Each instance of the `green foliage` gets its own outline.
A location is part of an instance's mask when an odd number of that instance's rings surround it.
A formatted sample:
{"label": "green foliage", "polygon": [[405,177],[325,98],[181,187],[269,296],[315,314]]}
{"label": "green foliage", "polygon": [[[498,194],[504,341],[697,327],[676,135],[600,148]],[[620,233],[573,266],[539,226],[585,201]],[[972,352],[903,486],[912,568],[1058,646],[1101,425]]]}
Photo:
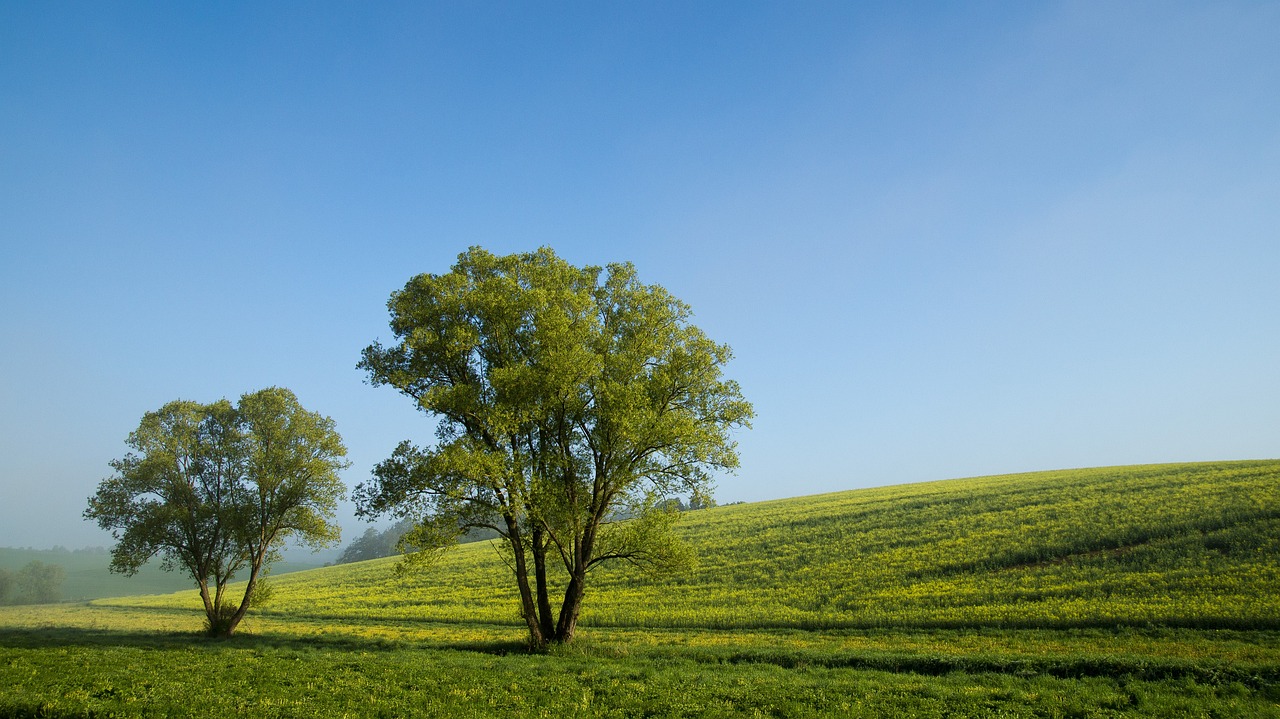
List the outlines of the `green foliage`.
{"label": "green foliage", "polygon": [[[393,556],[399,553],[407,546],[412,553],[416,545],[411,539],[406,543],[401,542],[416,526],[417,522],[406,518],[381,531],[371,527],[366,530],[363,535],[355,539],[344,549],[336,563],[341,564]],[[500,537],[499,533],[491,529],[482,527],[472,527],[465,532],[456,540],[460,542],[482,541]]]}
{"label": "green foliage", "polygon": [[270,388],[242,396],[236,411],[245,433],[245,478],[255,497],[236,507],[247,514],[237,524],[246,535],[244,542],[251,552],[263,557],[289,539],[317,549],[332,546],[339,541],[340,527],[330,522],[346,489],[337,473],[350,465],[345,460],[346,450],[331,418],[303,409],[293,393],[286,389]]}
{"label": "green foliage", "polygon": [[33,560],[14,572],[0,568],[0,605],[9,604],[41,604],[57,602],[62,599],[62,584],[66,576],[65,570],[59,565]]}
{"label": "green foliage", "polygon": [[676,531],[676,526],[682,515],[678,505],[647,498],[625,513],[630,519],[602,524],[597,550],[599,557],[615,557],[641,570],[650,577],[658,580],[687,571],[696,566],[697,556],[688,542],[684,541]]}
{"label": "green foliage", "polygon": [[[134,452],[111,463],[117,474],[101,482],[85,513],[119,540],[112,551],[111,570],[132,575],[158,553],[166,570],[179,568],[189,574],[199,587],[210,634],[230,635],[249,607],[259,574],[277,557],[279,549],[289,537],[317,547],[337,542],[339,528],[329,521],[344,490],[337,473],[343,467],[346,450],[329,419],[303,409],[289,389],[271,388],[243,395],[235,407],[224,399],[207,405],[179,400],[146,414],[127,442]],[[223,603],[227,583],[242,569],[248,570],[248,580],[238,606]]]}
{"label": "green foliage", "polygon": [[348,563],[391,556],[397,553],[397,545],[401,537],[412,528],[413,522],[409,520],[401,520],[394,525],[381,532],[371,527],[367,529],[364,534],[351,542],[343,551],[337,563]]}
{"label": "green foliage", "polygon": [[32,561],[17,572],[14,583],[17,591],[16,604],[40,604],[58,602],[61,598],[61,585],[65,578],[65,571],[60,565],[48,564],[38,561]]}
{"label": "green foliage", "polygon": [[[737,384],[720,376],[732,353],[690,324],[690,308],[659,286],[641,284],[631,264],[577,268],[547,250],[499,257],[472,247],[447,274],[414,276],[388,303],[397,344],[366,347],[360,364],[373,384],[393,386],[439,420],[436,446],[424,449],[406,441],[375,468],[373,482],[356,487],[357,505],[362,516],[392,515],[417,519],[420,526],[404,538],[416,557],[429,560],[469,529],[486,528],[503,537],[531,645],[568,641],[574,633],[590,569],[615,559],[656,569],[662,562],[659,552],[679,547],[653,497],[677,494],[705,497],[713,471],[734,469],[739,461],[729,431],[747,425],[753,415]],[[551,608],[550,565],[559,565],[566,579],[558,613]],[[659,514],[629,525],[610,526],[622,511]]]}

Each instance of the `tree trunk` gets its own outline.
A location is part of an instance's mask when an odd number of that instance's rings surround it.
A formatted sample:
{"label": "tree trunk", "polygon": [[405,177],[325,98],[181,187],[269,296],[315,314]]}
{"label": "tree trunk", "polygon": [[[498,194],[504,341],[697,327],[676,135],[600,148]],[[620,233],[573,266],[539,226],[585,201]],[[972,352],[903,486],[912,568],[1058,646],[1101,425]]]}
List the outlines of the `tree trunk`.
{"label": "tree trunk", "polygon": [[225,638],[231,636],[246,614],[251,602],[252,594],[255,588],[262,562],[256,562],[252,567],[244,595],[237,610],[226,620],[226,624],[220,636]]}
{"label": "tree trunk", "polygon": [[533,550],[535,569],[535,583],[537,595],[537,603],[540,628],[543,638],[554,636],[555,626],[550,603],[547,581],[546,560],[546,539],[543,530],[536,526],[533,530]]}
{"label": "tree trunk", "polygon": [[566,644],[572,641],[575,631],[585,591],[585,570],[581,573],[575,571],[568,584],[554,635],[554,642]]}
{"label": "tree trunk", "polygon": [[545,647],[547,641],[546,634],[542,632],[537,609],[529,583],[527,563],[523,543],[518,524],[512,516],[505,517],[508,528],[508,540],[514,555],[514,572],[519,590],[521,605],[521,613],[526,622],[529,633],[528,643],[531,649],[539,650]]}
{"label": "tree trunk", "polygon": [[569,581],[560,613],[554,637],[558,643],[569,643],[573,639],[585,591],[587,574],[594,551],[596,532],[604,511],[597,511],[592,514],[582,532],[581,538],[575,544]]}
{"label": "tree trunk", "polygon": [[207,580],[200,580],[198,584],[206,615],[206,622],[205,631],[209,636],[224,638],[230,636],[231,631],[227,627],[231,617],[226,614],[227,607],[223,604],[226,577],[219,576],[215,578],[215,585],[213,595],[211,599]]}
{"label": "tree trunk", "polygon": [[203,603],[206,614],[207,631],[212,635],[219,624],[217,619],[219,611],[218,604],[210,597],[207,579],[201,577],[198,581],[199,592]]}

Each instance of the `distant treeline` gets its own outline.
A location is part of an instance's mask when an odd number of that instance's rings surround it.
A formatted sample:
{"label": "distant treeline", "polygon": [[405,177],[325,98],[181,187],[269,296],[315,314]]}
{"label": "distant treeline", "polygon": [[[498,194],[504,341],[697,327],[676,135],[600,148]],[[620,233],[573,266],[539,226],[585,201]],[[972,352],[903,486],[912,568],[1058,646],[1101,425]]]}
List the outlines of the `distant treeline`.
{"label": "distant treeline", "polygon": [[0,605],[54,603],[61,600],[62,586],[66,573],[62,566],[38,561],[32,561],[15,571],[0,569]]}
{"label": "distant treeline", "polygon": [[102,546],[96,546],[73,549],[69,549],[61,545],[56,545],[50,549],[39,549],[32,547],[4,547],[3,549],[32,553],[63,555],[76,555],[105,556],[109,555],[109,550]]}
{"label": "distant treeline", "polygon": [[380,531],[373,527],[367,528],[362,536],[354,540],[344,548],[336,563],[341,564],[368,560],[394,555],[397,551],[396,546],[399,539],[414,524],[409,520],[401,520],[385,530]]}
{"label": "distant treeline", "polygon": [[[415,524],[413,520],[403,519],[384,530],[380,531],[372,527],[367,529],[362,536],[352,541],[343,551],[336,563],[340,564],[356,562],[396,555],[399,551],[397,546],[399,541]],[[471,529],[458,541],[465,543],[492,539],[499,536],[495,531],[487,529]]]}

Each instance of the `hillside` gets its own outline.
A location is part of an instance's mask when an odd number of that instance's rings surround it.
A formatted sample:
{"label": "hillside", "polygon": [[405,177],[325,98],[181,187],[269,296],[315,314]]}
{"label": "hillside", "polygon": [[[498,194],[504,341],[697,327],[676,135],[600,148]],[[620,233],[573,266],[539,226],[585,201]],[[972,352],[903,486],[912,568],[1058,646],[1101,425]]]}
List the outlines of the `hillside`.
{"label": "hillside", "polygon": [[[686,514],[679,529],[701,557],[698,566],[678,576],[645,578],[618,567],[595,573],[583,615],[583,626],[720,628],[1025,627],[1057,628],[1160,625],[1207,628],[1275,628],[1280,626],[1280,460],[1086,469],[941,481],[715,508]],[[390,558],[275,577],[273,598],[263,615],[518,624],[517,606],[499,550],[486,541],[451,550],[434,568],[397,579]],[[132,606],[186,605],[194,600],[194,592],[170,596],[103,600],[101,604]]]}

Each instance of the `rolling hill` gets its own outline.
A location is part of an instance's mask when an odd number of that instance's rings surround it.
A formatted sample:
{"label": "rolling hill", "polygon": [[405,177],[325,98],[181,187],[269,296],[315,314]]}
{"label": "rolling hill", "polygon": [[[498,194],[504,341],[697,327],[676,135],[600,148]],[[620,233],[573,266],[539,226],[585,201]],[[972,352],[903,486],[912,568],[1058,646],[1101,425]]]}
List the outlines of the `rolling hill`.
{"label": "rolling hill", "polygon": [[943,481],[722,507],[688,513],[678,528],[702,561],[679,575],[644,577],[616,568],[594,574],[579,635],[572,645],[529,655],[502,555],[486,541],[457,547],[431,567],[397,578],[393,558],[272,576],[273,596],[230,641],[201,637],[203,615],[195,591],[0,609],[0,716],[181,716],[192,711],[263,716],[479,716],[741,717],[776,716],[1280,716],[1280,460],[1092,469]]}
{"label": "rolling hill", "polygon": [[[678,528],[700,558],[696,566],[675,576],[639,576],[622,566],[595,571],[582,618],[582,626],[726,629],[959,628],[1069,628],[1141,626],[1258,629],[1280,628],[1280,461],[1270,460],[1082,469],[940,481],[713,508],[686,514]],[[273,578],[274,596],[262,616],[518,624],[517,603],[499,547],[483,542],[457,547],[428,569],[397,578],[393,558],[298,572]],[[195,599],[193,591],[176,595],[99,600],[99,604],[136,607],[187,606]]]}

